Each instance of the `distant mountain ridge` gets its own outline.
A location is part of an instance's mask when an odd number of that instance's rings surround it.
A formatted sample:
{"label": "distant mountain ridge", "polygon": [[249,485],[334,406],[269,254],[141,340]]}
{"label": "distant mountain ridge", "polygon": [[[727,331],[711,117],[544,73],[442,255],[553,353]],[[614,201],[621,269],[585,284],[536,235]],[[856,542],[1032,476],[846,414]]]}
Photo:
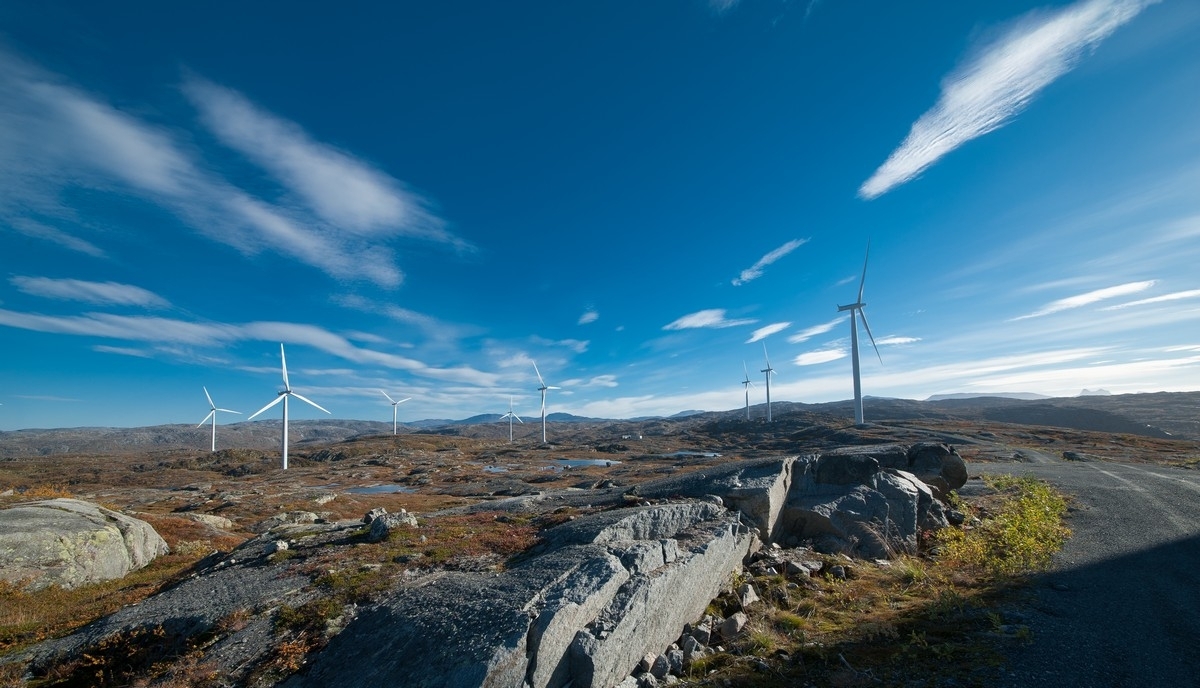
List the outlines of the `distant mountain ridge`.
{"label": "distant mountain ridge", "polygon": [[[866,397],[867,422],[899,422],[933,418],[1057,427],[1168,438],[1200,439],[1200,392],[1082,396],[1055,398],[1036,396],[1032,400],[1009,396],[946,395],[925,401]],[[0,460],[29,456],[138,452],[208,452],[210,428],[179,424],[134,428],[100,428],[94,427],[0,431]],[[563,435],[574,434],[593,424],[595,431],[582,430],[597,437],[661,434],[712,422],[761,429],[765,413],[764,404],[751,405],[751,420],[746,422],[744,407],[715,412],[687,411],[668,417],[647,417],[632,419],[598,419],[563,413],[548,414],[547,423],[559,426]],[[316,444],[393,433],[390,422],[347,420],[294,420],[289,425],[292,446],[299,449]],[[507,439],[508,425],[499,414],[482,414],[459,420],[431,419],[400,423],[400,433],[431,433]],[[281,420],[273,419],[218,425],[217,449],[279,450]],[[853,417],[851,400],[816,404],[781,401],[772,404],[776,421],[792,424]],[[540,417],[525,417],[520,438],[540,437]]]}
{"label": "distant mountain ridge", "polygon": [[1000,398],[1026,400],[1037,400],[1054,398],[1049,396],[1035,393],[1015,392],[1000,392],[998,393],[955,393],[931,395],[924,400],[927,401],[936,401],[970,399],[985,398]]}

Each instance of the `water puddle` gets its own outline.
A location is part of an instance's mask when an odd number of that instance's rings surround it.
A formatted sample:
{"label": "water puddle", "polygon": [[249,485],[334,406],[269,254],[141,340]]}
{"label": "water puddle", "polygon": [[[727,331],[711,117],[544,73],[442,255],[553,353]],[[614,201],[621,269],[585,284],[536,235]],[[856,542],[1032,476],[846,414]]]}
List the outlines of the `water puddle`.
{"label": "water puddle", "polygon": [[383,494],[406,493],[411,493],[416,492],[414,488],[406,486],[394,484],[368,486],[349,488],[343,491],[350,493],[361,494]]}

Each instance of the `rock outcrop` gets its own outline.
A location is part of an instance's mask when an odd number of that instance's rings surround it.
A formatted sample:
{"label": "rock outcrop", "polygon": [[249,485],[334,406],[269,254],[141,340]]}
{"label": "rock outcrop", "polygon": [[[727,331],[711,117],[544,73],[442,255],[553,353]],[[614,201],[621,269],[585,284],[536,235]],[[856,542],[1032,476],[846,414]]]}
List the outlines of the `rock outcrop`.
{"label": "rock outcrop", "polygon": [[0,511],[0,577],[11,582],[26,581],[31,590],[53,585],[70,588],[89,583],[119,578],[150,563],[155,557],[168,552],[167,544],[150,525],[143,521],[81,500],[60,498],[23,504]]}
{"label": "rock outcrop", "polygon": [[[718,496],[730,508],[739,510],[758,527],[762,540],[791,546],[810,541],[822,551],[845,553],[864,558],[879,558],[916,549],[918,532],[946,526],[944,508],[929,485],[907,470],[909,450],[901,446],[855,448],[849,451],[741,462],[637,486],[632,492],[650,498]],[[940,463],[937,476],[944,480]],[[922,464],[922,470],[932,470],[928,464]],[[961,476],[965,483],[965,464]]]}
{"label": "rock outcrop", "polygon": [[420,586],[401,589],[351,622],[328,646],[305,675],[293,677],[287,686],[556,686],[579,685],[608,686],[618,684],[650,649],[668,646],[685,622],[698,617],[740,566],[755,540],[736,514],[710,502],[683,502],[625,509],[586,516],[548,531],[542,545],[502,573],[448,572]]}

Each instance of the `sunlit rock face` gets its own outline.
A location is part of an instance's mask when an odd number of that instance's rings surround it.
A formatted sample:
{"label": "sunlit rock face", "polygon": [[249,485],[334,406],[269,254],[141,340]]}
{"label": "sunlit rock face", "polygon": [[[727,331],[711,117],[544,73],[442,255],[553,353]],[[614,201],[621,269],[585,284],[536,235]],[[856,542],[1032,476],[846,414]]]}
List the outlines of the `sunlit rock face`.
{"label": "sunlit rock face", "polygon": [[145,522],[90,503],[74,499],[53,499],[24,504],[0,511],[0,578],[14,582],[23,582],[29,589],[39,589],[51,585],[73,588],[80,585],[119,578],[150,563],[154,558],[169,551],[166,543],[150,525]]}

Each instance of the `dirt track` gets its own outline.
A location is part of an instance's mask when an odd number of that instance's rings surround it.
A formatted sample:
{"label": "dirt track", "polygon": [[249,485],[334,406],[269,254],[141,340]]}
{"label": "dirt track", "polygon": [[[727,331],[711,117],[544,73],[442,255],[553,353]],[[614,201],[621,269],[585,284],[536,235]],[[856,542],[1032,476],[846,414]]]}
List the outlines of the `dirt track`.
{"label": "dirt track", "polygon": [[1007,472],[1041,477],[1074,496],[1074,508],[1069,523],[1075,534],[1057,557],[1052,571],[1035,582],[1027,622],[1033,633],[1033,644],[1013,652],[1008,673],[998,685],[1007,687],[1046,686],[1065,688],[1107,686],[1200,686],[1200,471],[1099,461],[1091,462],[1066,461],[1043,453],[1024,451],[1025,463],[980,467],[981,472]]}

